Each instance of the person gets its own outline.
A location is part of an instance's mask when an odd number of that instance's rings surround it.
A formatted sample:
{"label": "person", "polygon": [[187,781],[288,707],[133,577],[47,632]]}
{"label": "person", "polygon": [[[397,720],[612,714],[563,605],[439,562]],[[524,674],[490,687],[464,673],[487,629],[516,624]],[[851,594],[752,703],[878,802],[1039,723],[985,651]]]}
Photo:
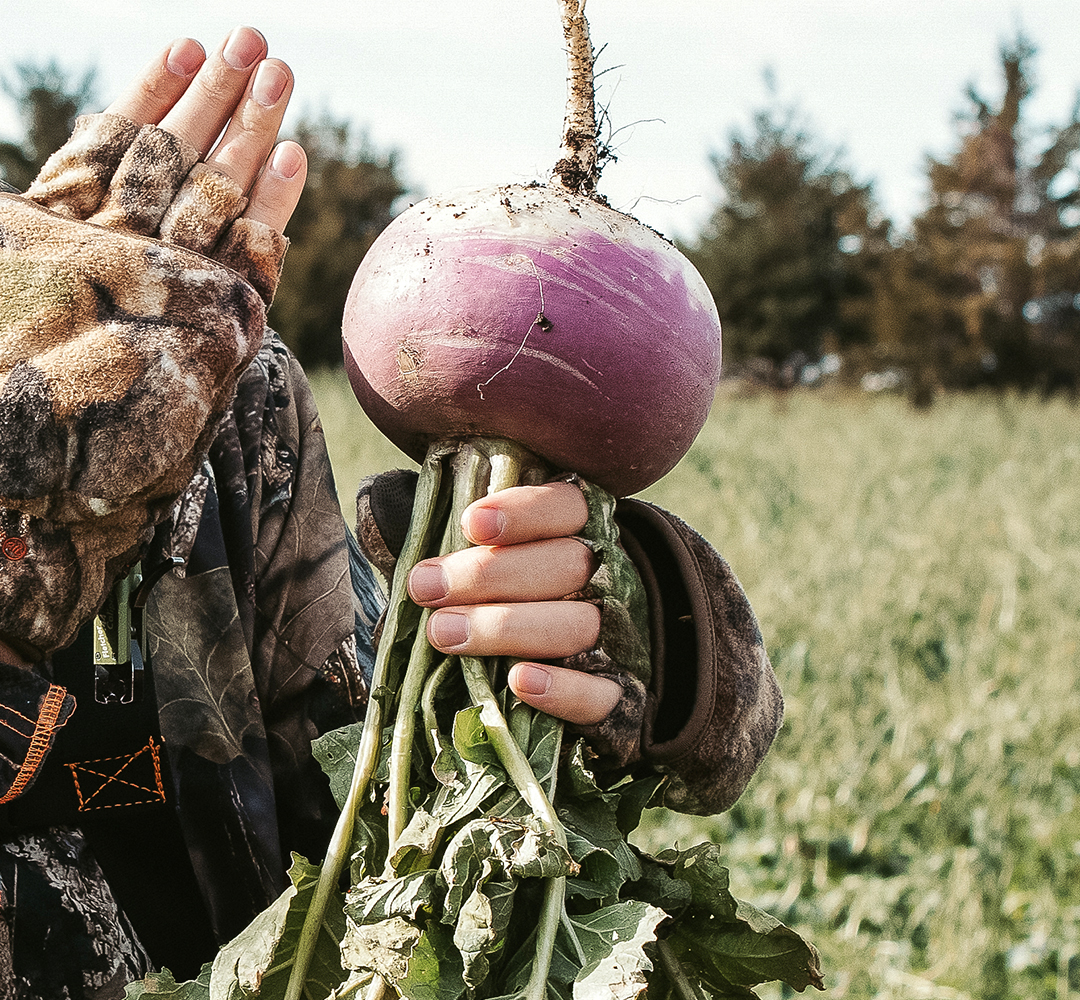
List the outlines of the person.
{"label": "person", "polygon": [[[388,474],[360,484],[355,536],[342,519],[317,412],[301,368],[265,322],[285,247],[282,233],[305,185],[305,151],[277,134],[295,81],[258,31],[241,26],[208,56],[194,39],[175,40],[101,115],[87,116],[25,194],[0,194],[0,576],[0,970],[5,997],[112,997],[154,967],[187,978],[280,893],[290,850],[320,859],[337,812],[309,747],[314,736],[363,717],[382,599],[373,565],[391,575],[411,500],[408,474]],[[597,599],[598,549],[583,541],[603,504],[589,486],[567,478],[490,495],[467,509],[462,526],[474,547],[419,563],[407,577],[412,600],[432,609],[428,637],[443,652],[517,657],[507,682],[519,699],[563,719],[592,743],[600,766],[617,775],[650,768],[668,774],[665,804],[692,811],[720,811],[740,795],[781,725],[782,702],[753,612],[729,567],[704,539],[673,515],[635,499],[613,507],[622,538],[615,557],[632,561],[635,596]],[[650,637],[644,670],[634,671],[610,655],[617,627]]]}

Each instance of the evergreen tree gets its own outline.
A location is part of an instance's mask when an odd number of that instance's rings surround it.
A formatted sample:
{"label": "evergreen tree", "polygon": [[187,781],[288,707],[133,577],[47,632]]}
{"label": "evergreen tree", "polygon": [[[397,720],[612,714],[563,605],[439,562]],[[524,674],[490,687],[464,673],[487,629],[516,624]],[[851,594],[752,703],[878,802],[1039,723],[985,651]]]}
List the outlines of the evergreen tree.
{"label": "evergreen tree", "polygon": [[354,142],[349,124],[324,117],[299,123],[294,137],[307,150],[309,165],[308,181],[297,208],[285,231],[291,242],[280,284],[269,319],[304,365],[338,365],[342,364],[341,325],[344,306],[355,270],[366,251],[392,217],[392,205],[406,191],[397,177],[395,155],[376,155],[363,139]]}
{"label": "evergreen tree", "polygon": [[842,163],[842,151],[823,151],[791,112],[774,104],[754,116],[752,134],[732,133],[729,152],[711,158],[724,195],[701,236],[684,250],[706,280],[716,301],[724,331],[726,356],[737,359],[767,358],[774,373],[792,372],[792,359],[809,359],[871,338],[877,278],[887,252],[889,225],[877,212],[870,186],[857,183]]}
{"label": "evergreen tree", "polygon": [[87,71],[79,81],[73,82],[54,60],[45,65],[21,64],[15,66],[13,78],[0,77],[0,88],[15,104],[23,129],[23,136],[18,140],[0,141],[0,178],[21,192],[29,185],[48,156],[66,141],[78,114],[94,102],[94,70]]}
{"label": "evergreen tree", "polygon": [[1047,130],[1038,143],[1023,120],[1024,105],[1032,90],[1031,71],[1035,48],[1022,36],[1000,50],[1004,94],[996,107],[969,86],[964,111],[957,117],[958,140],[955,152],[948,160],[928,159],[929,206],[913,223],[913,233],[894,275],[894,302],[905,331],[901,350],[925,392],[933,385],[962,386],[984,383],[1051,388],[1061,382],[1074,385],[1080,376],[1080,189],[1075,170],[1080,140],[1080,101],[1065,125]]}

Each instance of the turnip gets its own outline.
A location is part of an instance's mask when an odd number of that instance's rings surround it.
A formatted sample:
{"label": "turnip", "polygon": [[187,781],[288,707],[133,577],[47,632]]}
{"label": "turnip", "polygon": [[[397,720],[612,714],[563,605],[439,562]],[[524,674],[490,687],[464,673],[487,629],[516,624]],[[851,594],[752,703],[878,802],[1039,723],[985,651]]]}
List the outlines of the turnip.
{"label": "turnip", "polygon": [[[671,243],[596,197],[598,149],[593,90],[593,56],[581,0],[560,0],[570,69],[562,155],[548,185],[509,185],[423,201],[399,216],[374,243],[357,272],[346,307],[343,334],[347,370],[358,400],[382,433],[422,463],[412,523],[395,573],[352,779],[297,949],[287,998],[298,999],[323,915],[353,843],[352,825],[359,810],[370,808],[372,779],[381,761],[388,771],[385,807],[388,847],[379,872],[365,859],[356,897],[391,886],[400,899],[434,879],[448,898],[424,910],[463,912],[447,852],[480,820],[463,807],[445,805],[454,778],[419,777],[418,753],[429,771],[468,764],[476,742],[458,732],[475,725],[528,815],[499,813],[487,835],[497,840],[501,822],[536,848],[529,856],[544,887],[537,911],[528,914],[532,956],[526,976],[517,974],[513,995],[535,1000],[547,996],[557,933],[569,934],[563,963],[590,969],[592,951],[565,908],[567,877],[577,875],[563,821],[551,801],[561,760],[583,751],[561,747],[562,726],[514,702],[501,685],[500,664],[469,657],[445,659],[426,642],[427,615],[409,601],[404,587],[409,568],[422,558],[464,547],[459,520],[466,505],[489,492],[573,471],[621,497],[653,484],[681,458],[705,421],[720,373],[720,329],[715,307],[703,280]],[[637,962],[624,996],[645,988],[643,940],[651,944],[665,912],[652,904],[619,899],[624,871],[607,894],[624,923],[607,935],[598,955],[613,954],[621,935],[635,941]],[[464,982],[484,997],[500,990],[486,979],[490,958],[500,949],[492,900],[482,895],[475,905],[486,908],[479,945],[457,925],[454,940],[465,960]],[[467,695],[448,738],[440,701],[455,670]],[[411,996],[393,971],[372,960],[374,997],[391,984]],[[687,976],[658,941],[661,961],[679,993]],[[380,929],[408,934],[418,914],[396,912]],[[504,854],[486,860],[482,881],[509,864]],[[439,827],[428,846],[415,828],[422,819]],[[589,777],[579,767],[576,794],[590,798]],[[588,988],[606,996],[607,982],[594,969]],[[638,813],[659,780],[633,794]],[[551,764],[539,778],[528,755]],[[625,867],[640,867],[627,846]],[[423,809],[415,801],[435,785]],[[453,819],[435,822],[439,808]],[[526,864],[516,852],[510,868]],[[416,735],[420,719],[427,745]]]}

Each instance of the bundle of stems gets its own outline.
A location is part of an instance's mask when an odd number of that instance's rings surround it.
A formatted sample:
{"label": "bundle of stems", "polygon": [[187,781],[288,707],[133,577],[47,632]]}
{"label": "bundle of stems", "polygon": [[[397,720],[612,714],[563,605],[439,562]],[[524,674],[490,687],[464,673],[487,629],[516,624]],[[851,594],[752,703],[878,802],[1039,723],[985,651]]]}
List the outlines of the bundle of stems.
{"label": "bundle of stems", "polygon": [[[528,734],[531,708],[519,702],[504,716],[494,687],[501,665],[497,658],[445,657],[426,640],[430,610],[418,608],[407,595],[408,572],[421,560],[469,547],[461,527],[462,514],[473,501],[508,487],[543,483],[550,474],[541,461],[521,446],[502,439],[472,438],[432,443],[420,471],[410,526],[396,565],[371,683],[371,691],[350,787],[331,840],[295,954],[285,1000],[299,1000],[319,930],[348,859],[357,812],[371,788],[379,761],[384,729],[392,727],[389,757],[389,778],[385,798],[389,847],[384,875],[391,877],[390,862],[411,815],[410,792],[419,719],[429,734],[435,729],[434,692],[455,666],[459,668],[473,705],[477,707],[489,740],[509,778],[530,809],[541,829],[565,851],[566,833],[551,803],[553,787],[543,788],[514,733]],[[565,875],[545,878],[544,901],[538,925],[536,951],[525,1000],[542,1000],[565,896]],[[381,994],[385,984],[376,976],[370,1000]]]}

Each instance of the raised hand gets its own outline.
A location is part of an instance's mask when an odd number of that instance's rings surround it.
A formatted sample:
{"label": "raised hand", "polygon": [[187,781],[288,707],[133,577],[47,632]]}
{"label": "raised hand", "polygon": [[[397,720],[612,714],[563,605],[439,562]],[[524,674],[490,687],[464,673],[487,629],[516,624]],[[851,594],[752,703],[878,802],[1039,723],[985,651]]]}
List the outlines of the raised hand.
{"label": "raised hand", "polygon": [[9,553],[0,563],[0,642],[20,660],[35,660],[66,644],[97,611],[116,578],[126,572],[193,474],[242,373],[263,341],[266,308],[274,294],[286,245],[281,233],[302,191],[306,159],[296,143],[274,144],[293,82],[287,65],[266,57],[266,42],[253,28],[237,28],[210,58],[192,40],[177,41],[152,62],[106,113],[81,118],[70,141],[50,159],[24,197],[0,193],[0,253],[6,294],[0,299],[0,417],[5,429],[5,447],[0,454],[0,533]]}

